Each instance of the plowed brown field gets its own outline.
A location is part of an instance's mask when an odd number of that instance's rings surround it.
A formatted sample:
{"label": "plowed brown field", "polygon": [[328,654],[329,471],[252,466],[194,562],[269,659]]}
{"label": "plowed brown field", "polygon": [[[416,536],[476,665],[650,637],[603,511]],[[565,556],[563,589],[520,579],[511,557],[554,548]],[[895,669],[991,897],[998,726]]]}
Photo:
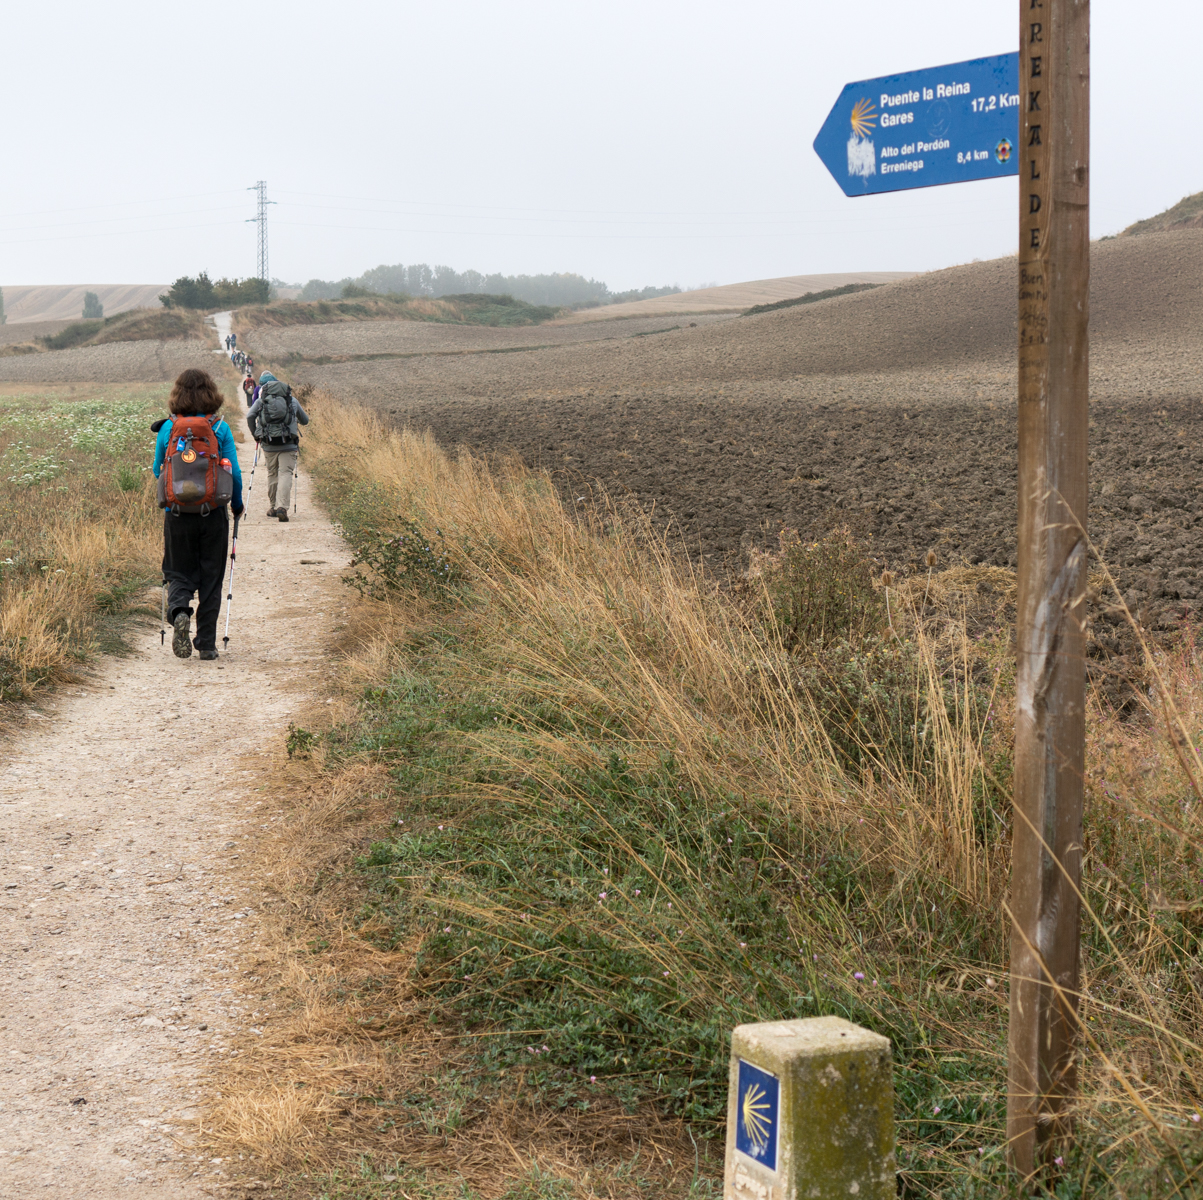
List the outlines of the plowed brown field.
{"label": "plowed brown field", "polygon": [[[560,472],[565,490],[579,494],[590,478],[632,494],[677,528],[690,551],[720,562],[751,542],[771,539],[782,524],[807,531],[844,519],[871,539],[883,564],[906,571],[932,547],[944,562],[1014,563],[1016,502],[1014,258],[921,275],[873,291],[757,316],[560,345],[548,345],[547,330],[487,331],[493,345],[452,348],[447,331],[431,326],[428,343],[411,323],[396,333],[397,358],[296,364],[292,377],[380,406],[399,420],[430,428],[443,443],[517,455]],[[1112,240],[1094,246],[1092,304],[1091,528],[1136,604],[1201,601],[1203,442],[1203,230]],[[356,345],[353,325],[304,330],[327,357]],[[374,324],[371,354],[388,353],[388,324]]]}

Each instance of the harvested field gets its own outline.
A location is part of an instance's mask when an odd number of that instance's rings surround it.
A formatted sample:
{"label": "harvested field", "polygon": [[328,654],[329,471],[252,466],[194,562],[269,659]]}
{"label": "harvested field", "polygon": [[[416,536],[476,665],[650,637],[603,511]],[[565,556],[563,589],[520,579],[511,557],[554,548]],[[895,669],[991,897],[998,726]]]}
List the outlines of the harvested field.
{"label": "harvested field", "polygon": [[631,319],[615,323],[597,321],[586,325],[549,324],[511,328],[422,322],[402,320],[258,328],[240,335],[258,354],[274,362],[321,358],[338,359],[380,355],[398,356],[456,354],[523,349],[536,349],[598,341],[613,341],[695,325],[700,327],[734,319],[735,313],[697,316],[684,321],[671,317]]}
{"label": "harvested field", "polygon": [[0,347],[31,341],[35,338],[49,336],[59,333],[74,322],[69,321],[50,320],[37,322],[8,323],[0,326]]}
{"label": "harvested field", "polygon": [[911,277],[915,272],[894,271],[890,272],[852,272],[791,276],[697,289],[649,299],[580,310],[560,319],[564,323],[579,323],[600,320],[627,319],[667,314],[678,316],[710,312],[730,312],[853,284],[865,283],[879,285]]}
{"label": "harvested field", "polygon": [[[806,531],[843,519],[872,539],[883,564],[906,571],[933,547],[945,563],[1013,563],[1015,543],[1014,258],[917,276],[867,292],[758,316],[682,327],[652,336],[529,349],[527,353],[447,355],[439,337],[496,335],[496,348],[522,346],[513,332],[414,327],[409,358],[296,366],[292,377],[388,409],[398,420],[431,429],[442,443],[507,453],[562,471],[563,486],[580,496],[591,478],[631,495],[679,528],[689,551],[718,561],[788,525]],[[1203,232],[1183,231],[1108,241],[1094,246],[1092,305],[1092,529],[1137,604],[1203,600],[1197,566],[1203,551],[1203,290]],[[354,344],[340,326],[305,330],[326,355]],[[545,344],[551,327],[521,332]]]}
{"label": "harvested field", "polygon": [[222,368],[223,360],[215,355],[211,345],[199,342],[175,340],[149,340],[133,342],[117,342],[68,350],[0,358],[0,382],[39,383],[75,382],[163,382],[172,380],[187,367],[199,367],[214,372]]}
{"label": "harvested field", "polygon": [[138,307],[158,307],[159,296],[168,290],[168,285],[121,285],[87,284],[32,286],[10,285],[4,287],[4,300],[9,324],[80,319],[86,292],[96,292],[107,316]]}

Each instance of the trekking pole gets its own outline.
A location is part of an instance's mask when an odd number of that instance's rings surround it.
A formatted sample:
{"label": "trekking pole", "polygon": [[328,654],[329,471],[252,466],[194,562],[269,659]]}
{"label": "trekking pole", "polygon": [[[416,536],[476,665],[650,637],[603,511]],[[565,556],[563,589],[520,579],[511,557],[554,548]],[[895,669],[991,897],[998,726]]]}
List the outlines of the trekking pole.
{"label": "trekking pole", "polygon": [[253,486],[255,471],[259,460],[260,448],[260,443],[256,440],[256,449],[250,479],[244,504],[244,511],[249,512],[250,497],[253,490]]}
{"label": "trekking pole", "polygon": [[161,591],[161,647],[165,645],[165,635],[166,631],[165,626],[167,587],[167,582],[165,577],[162,582]]}
{"label": "trekking pole", "polygon": [[227,593],[227,610],[225,628],[223,639],[223,652],[228,651],[229,633],[229,627],[232,601],[234,572],[235,566],[239,524],[242,516],[236,516],[234,520],[234,528],[230,558],[231,564],[229,582],[229,589]]}

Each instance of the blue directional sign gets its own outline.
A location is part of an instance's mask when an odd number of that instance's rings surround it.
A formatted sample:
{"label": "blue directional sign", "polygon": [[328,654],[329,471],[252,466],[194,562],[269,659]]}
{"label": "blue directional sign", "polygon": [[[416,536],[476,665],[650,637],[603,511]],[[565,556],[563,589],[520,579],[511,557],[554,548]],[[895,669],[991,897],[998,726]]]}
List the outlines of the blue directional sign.
{"label": "blue directional sign", "polygon": [[847,196],[858,196],[1018,174],[1019,89],[1017,52],[852,83],[845,87],[814,142],[814,149]]}

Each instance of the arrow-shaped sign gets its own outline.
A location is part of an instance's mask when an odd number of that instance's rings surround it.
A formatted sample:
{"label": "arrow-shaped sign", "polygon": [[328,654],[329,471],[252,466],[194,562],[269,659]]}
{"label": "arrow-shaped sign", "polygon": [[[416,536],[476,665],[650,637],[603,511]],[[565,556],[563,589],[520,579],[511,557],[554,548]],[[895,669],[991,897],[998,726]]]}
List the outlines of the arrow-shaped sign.
{"label": "arrow-shaped sign", "polygon": [[814,141],[814,149],[847,196],[858,196],[1018,174],[1017,150],[1020,106],[1017,53],[1011,53],[847,84]]}

